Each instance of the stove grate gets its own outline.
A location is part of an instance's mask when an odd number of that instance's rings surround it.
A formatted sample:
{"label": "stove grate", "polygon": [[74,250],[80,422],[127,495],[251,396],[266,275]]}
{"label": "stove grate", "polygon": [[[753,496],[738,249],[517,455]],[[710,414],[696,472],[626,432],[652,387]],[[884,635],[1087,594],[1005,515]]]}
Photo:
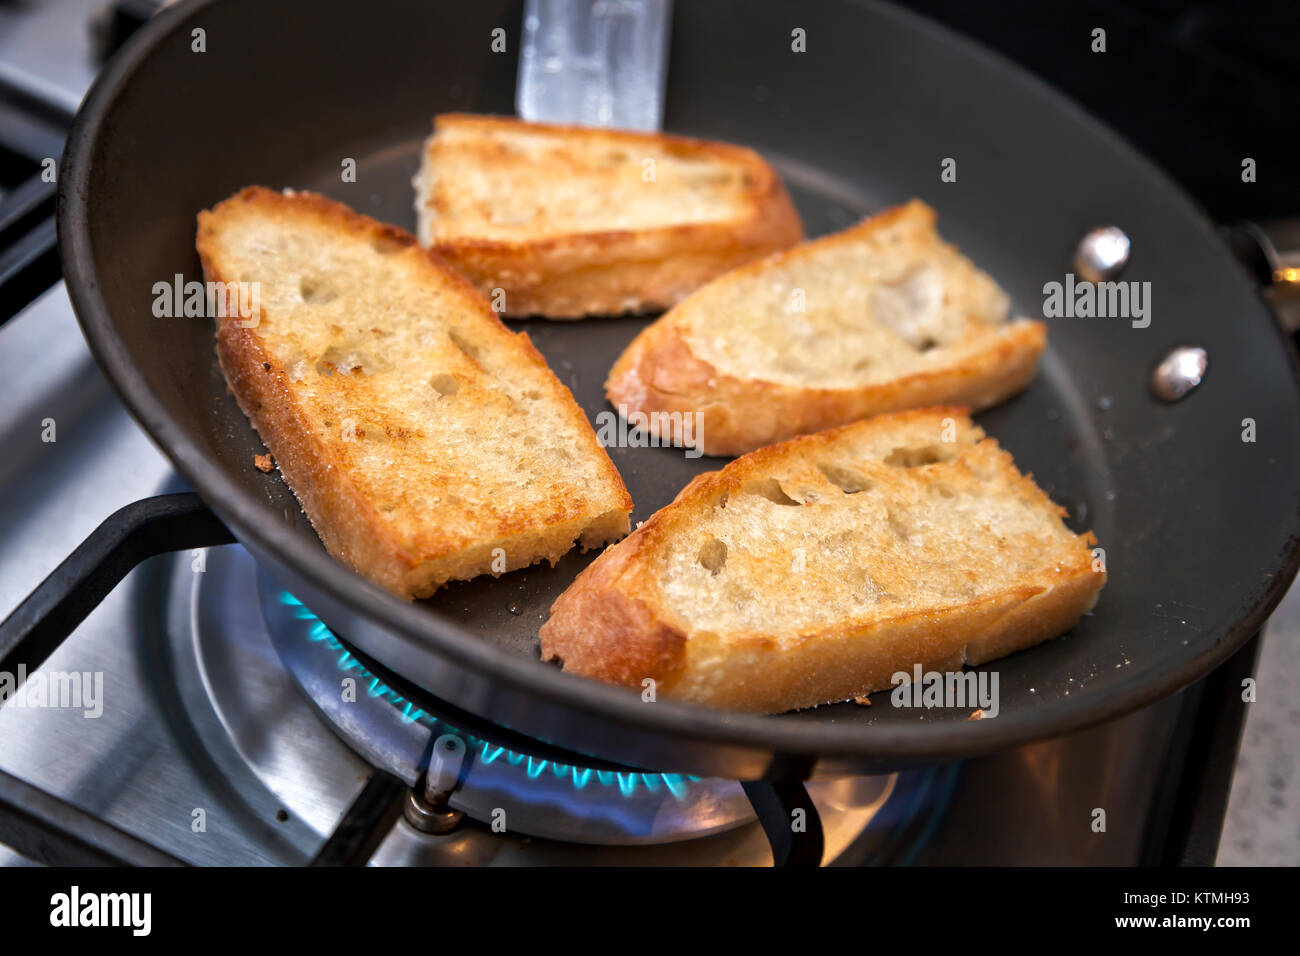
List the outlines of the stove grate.
{"label": "stove grate", "polygon": [[[20,677],[34,673],[112,589],[141,561],[160,554],[234,543],[233,535],[193,492],[142,499],[113,513],[0,624],[0,671]],[[183,862],[63,799],[0,771],[0,839],[35,861],[53,865],[177,865]],[[822,826],[815,807],[800,780],[747,782],[743,787],[772,846],[774,862],[782,866],[819,865],[823,852]],[[318,852],[316,865],[363,865],[399,819],[407,783],[378,768]],[[593,769],[581,779],[626,788],[662,776],[664,785],[681,780],[675,775],[655,775],[633,768]],[[475,734],[489,759],[529,760],[528,773],[540,776],[548,762]],[[806,828],[794,834],[788,823],[796,812],[806,817]],[[575,766],[556,761],[552,772]],[[376,686],[396,683],[375,678]],[[339,642],[340,651],[356,656]]]}

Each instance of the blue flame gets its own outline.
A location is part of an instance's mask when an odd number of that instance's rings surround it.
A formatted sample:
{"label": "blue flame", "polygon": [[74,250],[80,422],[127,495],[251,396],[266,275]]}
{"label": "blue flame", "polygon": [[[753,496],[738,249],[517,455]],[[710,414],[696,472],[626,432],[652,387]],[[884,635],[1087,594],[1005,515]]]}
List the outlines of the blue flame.
{"label": "blue flame", "polygon": [[516,752],[465,732],[430,714],[386,684],[359,661],[309,608],[287,591],[281,591],[279,599],[297,619],[312,622],[307,634],[309,641],[323,643],[338,654],[337,663],[341,672],[356,674],[365,685],[367,695],[373,699],[382,698],[401,712],[401,718],[408,723],[418,722],[441,733],[452,733],[464,739],[469,747],[478,750],[478,759],[487,766],[502,758],[512,766],[523,767],[529,779],[536,779],[548,771],[557,778],[568,778],[575,789],[582,790],[594,779],[603,787],[616,788],[625,797],[630,797],[643,787],[651,793],[657,792],[661,785],[677,800],[684,800],[689,792],[689,783],[700,780],[697,776],[660,773],[618,772],[575,766]]}

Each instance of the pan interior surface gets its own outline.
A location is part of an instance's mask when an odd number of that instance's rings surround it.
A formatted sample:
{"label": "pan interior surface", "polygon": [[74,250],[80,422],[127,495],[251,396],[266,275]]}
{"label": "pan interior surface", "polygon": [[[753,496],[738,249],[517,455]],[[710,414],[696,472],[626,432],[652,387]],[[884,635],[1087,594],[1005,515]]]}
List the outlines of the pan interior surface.
{"label": "pan interior surface", "polygon": [[[1294,572],[1300,492],[1300,424],[1294,372],[1272,319],[1195,208],[1150,165],[1059,97],[999,61],[908,15],[868,5],[824,5],[798,12],[816,55],[792,56],[783,4],[678,4],[673,27],[666,128],[672,132],[733,141],[758,149],[782,171],[811,237],[847,226],[863,215],[918,195],[939,210],[941,232],[1008,289],[1018,314],[1041,315],[1045,283],[1064,281],[1077,239],[1100,223],[1120,225],[1134,241],[1126,280],[1150,284],[1151,323],[1141,328],[1128,318],[1051,318],[1048,355],[1029,390],[976,418],[1069,514],[1070,526],[1098,534],[1111,578],[1097,606],[1069,635],[982,668],[998,675],[998,718],[969,724],[970,708],[925,710],[842,704],[768,718],[747,718],[672,705],[646,719],[663,733],[803,753],[954,755],[1083,726],[1178,689],[1248,638]],[[68,158],[64,249],[72,293],[93,349],[135,412],[224,519],[281,560],[315,572],[319,541],[282,479],[251,467],[262,445],[228,393],[215,362],[209,321],[153,317],[154,283],[203,276],[193,249],[194,214],[249,183],[317,190],[378,219],[413,229],[411,180],[434,113],[451,110],[511,113],[516,53],[491,54],[490,31],[502,24],[516,36],[520,4],[424,5],[372,2],[365,17],[322,2],[305,18],[291,3],[182,3],[92,98]],[[366,594],[367,606],[404,623],[407,643],[460,654],[500,664],[516,689],[538,688],[593,717],[633,722],[631,706],[537,661],[537,631],[551,603],[593,556],[573,552],[559,563],[454,585],[416,606],[420,624],[395,599]],[[615,357],[651,316],[566,322],[519,321],[591,418],[607,409],[602,384]],[[666,448],[610,448],[636,505],[634,524],[668,503],[694,475],[724,463]],[[1211,372],[1196,393],[1175,406],[1158,403],[1146,388],[1150,369],[1169,348],[1184,343],[1208,349]],[[516,723],[522,729],[581,751],[585,742]],[[200,25],[207,30],[207,52],[192,53],[187,38]],[[940,179],[943,160],[956,159],[956,182]],[[355,183],[339,175],[348,158],[357,165]],[[428,687],[429,676],[407,668],[402,676]],[[1253,443],[1241,440],[1246,419],[1256,422]],[[464,646],[466,632],[490,657]]]}
{"label": "pan interior surface", "polygon": [[[1094,529],[1104,541],[1111,536],[1115,499],[1101,424],[1091,413],[1096,410],[1059,356],[1052,354],[1029,392],[976,419],[1014,453],[1021,468],[1030,470],[1056,501],[1068,507],[1074,530]],[[483,641],[533,661],[539,657],[537,632],[554,600],[593,557],[575,550],[554,567],[542,564],[493,578],[454,583],[420,604],[454,621]],[[606,374],[624,347],[655,316],[634,316],[559,323],[538,319],[508,322],[512,329],[526,331],[593,421],[609,407],[602,390]],[[695,475],[722,467],[729,459],[686,456],[680,448],[612,447],[608,449],[635,502],[634,525],[667,504]],[[811,236],[835,231],[879,209],[878,205],[851,182],[830,179],[798,162],[769,152],[768,157],[782,174]],[[357,158],[367,184],[368,214],[411,230],[415,226],[409,186],[420,160],[420,137]],[[1027,696],[1052,693],[1058,683],[1026,654],[989,665],[1000,672],[1000,693]],[[788,719],[847,721],[915,720],[916,715],[888,706],[869,709],[849,702],[790,715]],[[307,178],[299,185],[346,201],[357,197],[331,168]],[[1060,675],[1061,692],[1098,674],[1102,665],[1124,664],[1122,659],[1096,661],[1085,670],[1067,670]],[[970,710],[933,712],[929,718],[966,719]]]}

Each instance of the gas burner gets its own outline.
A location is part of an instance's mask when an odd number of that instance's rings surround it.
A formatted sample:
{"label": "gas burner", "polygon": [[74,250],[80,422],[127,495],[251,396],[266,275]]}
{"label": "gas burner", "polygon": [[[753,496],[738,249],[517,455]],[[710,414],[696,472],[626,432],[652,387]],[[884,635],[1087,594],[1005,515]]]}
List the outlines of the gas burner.
{"label": "gas burner", "polygon": [[[448,804],[483,823],[503,822],[509,829],[535,836],[597,844],[636,844],[670,842],[719,832],[754,820],[752,809],[739,783],[667,773],[651,773],[612,769],[563,755],[542,756],[542,744],[526,753],[466,731],[430,711],[430,702],[418,700],[418,693],[361,656],[328,630],[316,615],[259,569],[257,576],[259,596],[270,639],[288,669],[335,732],[369,762],[416,786],[425,775],[434,743],[445,734],[460,742]],[[882,799],[888,790],[889,778],[879,778]]]}
{"label": "gas burner", "polygon": [[[457,717],[352,648],[267,575],[241,546],[210,548],[198,574],[189,553],[173,558],[171,594],[188,605],[188,644],[198,678],[192,683],[207,700],[187,703],[191,710],[210,712],[247,768],[284,803],[287,812],[322,836],[329,833],[371,766],[385,770],[421,793],[435,743],[458,742],[446,804],[465,821],[438,834],[418,833],[409,814],[375,855],[375,862],[580,862],[600,844],[599,862],[645,864],[669,862],[763,864],[771,861],[769,847],[739,782],[632,770],[581,758],[462,717]],[[811,782],[808,788],[823,822],[827,861],[902,860],[915,853],[942,811],[957,769]]]}

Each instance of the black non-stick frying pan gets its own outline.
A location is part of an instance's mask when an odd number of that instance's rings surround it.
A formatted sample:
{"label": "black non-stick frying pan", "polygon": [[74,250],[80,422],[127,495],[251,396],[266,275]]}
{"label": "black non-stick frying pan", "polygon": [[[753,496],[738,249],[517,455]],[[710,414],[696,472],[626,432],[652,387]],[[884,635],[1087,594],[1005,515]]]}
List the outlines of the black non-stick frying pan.
{"label": "black non-stick frying pan", "polygon": [[[1134,243],[1125,281],[1151,282],[1150,327],[1115,318],[1052,318],[1049,351],[1031,388],[978,419],[1105,548],[1110,579],[1095,610],[1064,637],[989,665],[1000,674],[1000,716],[969,722],[967,712],[839,705],[774,717],[747,716],[658,701],[577,678],[538,661],[537,630],[551,602],[591,557],[574,552],[559,564],[449,587],[427,602],[403,603],[328,557],[283,480],[250,467],[261,446],[216,369],[211,321],[153,316],[154,283],[202,276],[193,247],[196,213],[249,183],[318,190],[382,220],[413,227],[411,178],[433,114],[448,110],[512,113],[521,5],[508,2],[189,0],[149,22],[103,73],[78,114],[61,168],[60,243],[69,292],[95,355],[141,423],[258,560],[349,642],[388,668],[454,706],[568,749],[640,767],[732,777],[875,770],[985,751],[1081,728],[1167,695],[1203,675],[1256,631],[1296,572],[1300,515],[1300,396],[1289,343],[1199,209],[1140,155],[1050,89],[992,55],[914,15],[864,3],[687,2],[675,7],[665,125],[672,132],[743,143],[764,153],[782,172],[813,236],[915,195],[939,209],[942,231],[1010,291],[1019,314],[1041,314],[1044,283],[1063,280],[1081,235],[1101,223],[1123,227]],[[521,323],[590,416],[605,407],[601,384],[614,358],[647,317]],[[642,520],[669,501],[694,474],[722,463],[668,449],[611,448]],[[1157,402],[1147,386],[1153,364],[1177,345],[1201,345],[1210,355],[1206,381],[1179,404]],[[507,30],[507,53],[491,52],[492,30]],[[343,159],[356,159],[356,183],[340,180]],[[956,159],[956,182],[940,181],[943,159]],[[807,52],[791,51],[793,28],[805,30]],[[205,52],[194,52],[193,30],[204,30]]]}

